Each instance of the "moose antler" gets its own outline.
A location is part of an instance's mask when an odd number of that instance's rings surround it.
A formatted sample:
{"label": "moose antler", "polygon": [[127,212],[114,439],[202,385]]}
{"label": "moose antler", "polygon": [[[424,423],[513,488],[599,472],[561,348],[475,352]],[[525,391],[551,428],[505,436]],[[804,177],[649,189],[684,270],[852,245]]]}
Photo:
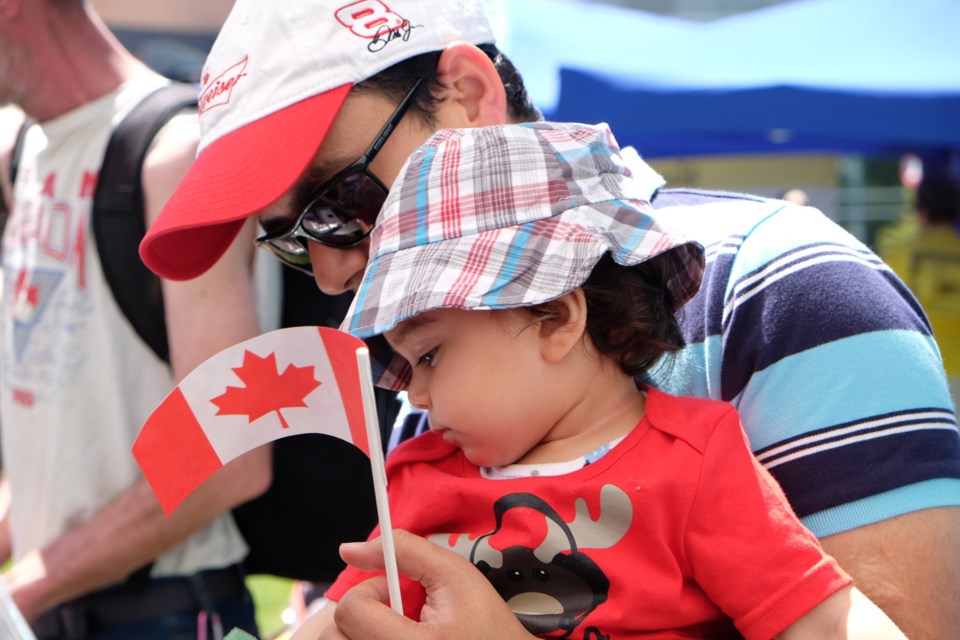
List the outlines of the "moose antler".
{"label": "moose antler", "polygon": [[619,487],[612,485],[603,485],[600,495],[600,514],[597,520],[592,519],[585,499],[579,497],[575,503],[575,518],[568,526],[576,547],[571,549],[571,543],[567,535],[559,525],[551,520],[547,522],[548,532],[544,541],[534,552],[541,561],[548,562],[559,552],[586,548],[603,549],[614,545],[624,536],[632,521],[632,505],[628,495]]}
{"label": "moose antler", "polygon": [[[556,554],[581,548],[603,549],[614,545],[624,536],[632,521],[633,511],[629,496],[621,489],[613,485],[604,485],[600,492],[600,514],[596,520],[592,519],[585,499],[579,497],[575,502],[575,517],[568,525],[570,538],[561,525],[550,518],[546,519],[547,533],[543,541],[533,552],[540,561],[548,564]],[[429,540],[442,547],[450,549],[464,557],[473,559],[474,564],[484,560],[490,567],[501,567],[503,562],[501,552],[490,545],[488,535],[478,542],[464,534],[439,533],[428,536]]]}

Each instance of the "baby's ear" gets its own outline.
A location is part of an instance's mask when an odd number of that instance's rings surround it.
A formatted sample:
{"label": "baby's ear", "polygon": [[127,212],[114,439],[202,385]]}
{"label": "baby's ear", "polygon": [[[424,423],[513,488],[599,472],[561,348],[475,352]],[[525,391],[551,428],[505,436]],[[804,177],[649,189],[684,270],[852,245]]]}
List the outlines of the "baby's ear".
{"label": "baby's ear", "polygon": [[587,306],[583,290],[579,288],[542,306],[549,311],[542,319],[540,323],[540,329],[541,351],[545,359],[550,362],[558,362],[568,355],[571,350],[581,341],[586,330],[587,312]]}

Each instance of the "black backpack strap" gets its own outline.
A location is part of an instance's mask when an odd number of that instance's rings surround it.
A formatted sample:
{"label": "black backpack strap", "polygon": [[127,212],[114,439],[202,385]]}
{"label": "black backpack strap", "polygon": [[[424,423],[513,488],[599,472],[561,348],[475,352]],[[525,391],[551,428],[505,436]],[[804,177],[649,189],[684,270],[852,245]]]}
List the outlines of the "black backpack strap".
{"label": "black backpack strap", "polygon": [[9,181],[12,188],[17,176],[24,145],[26,134],[28,130],[36,121],[26,117],[18,131],[12,150],[9,168]]}
{"label": "black backpack strap", "polygon": [[151,143],[158,132],[177,112],[197,104],[197,89],[192,85],[176,83],[159,89],[142,100],[116,127],[109,141],[99,175],[92,210],[92,227],[99,257],[106,280],[120,309],[139,335],[162,360],[170,362],[160,281],[142,262],[139,255],[139,244],[146,232],[145,207],[141,176],[143,162]]}

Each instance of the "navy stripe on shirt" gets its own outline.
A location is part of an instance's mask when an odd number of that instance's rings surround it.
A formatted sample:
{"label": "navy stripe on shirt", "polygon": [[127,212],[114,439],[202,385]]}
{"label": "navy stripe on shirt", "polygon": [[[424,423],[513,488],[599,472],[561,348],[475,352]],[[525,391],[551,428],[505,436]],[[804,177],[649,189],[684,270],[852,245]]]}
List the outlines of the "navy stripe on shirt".
{"label": "navy stripe on shirt", "polygon": [[794,510],[802,517],[912,483],[937,478],[960,478],[960,437],[954,415],[946,410],[934,408],[900,412],[836,426],[767,447],[754,453],[778,480]]}
{"label": "navy stripe on shirt", "polygon": [[[903,303],[913,299],[892,272],[880,266],[850,258],[845,252],[834,252],[833,247],[825,246],[792,266],[798,271],[758,288],[752,288],[750,296],[742,295],[729,306],[723,329],[724,350],[722,396],[726,400],[736,398],[754,374],[791,355],[848,337],[884,330],[908,330],[929,336],[931,331],[924,315],[913,305]],[[714,298],[709,304],[720,304]]]}

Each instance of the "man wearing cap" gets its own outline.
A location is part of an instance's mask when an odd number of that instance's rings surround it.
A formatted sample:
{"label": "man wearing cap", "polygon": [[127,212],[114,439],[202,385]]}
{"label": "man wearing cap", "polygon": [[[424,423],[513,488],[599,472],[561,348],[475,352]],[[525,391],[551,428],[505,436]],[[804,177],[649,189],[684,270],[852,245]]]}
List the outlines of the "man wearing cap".
{"label": "man wearing cap", "polygon": [[[814,209],[760,198],[664,189],[662,179],[636,157],[630,169],[642,178],[654,207],[708,248],[708,266],[701,292],[684,310],[680,321],[688,345],[659,384],[668,392],[728,400],[739,408],[754,452],[781,484],[796,511],[870,598],[882,607],[910,638],[939,639],[955,635],[960,617],[960,441],[942,370],[926,319],[883,262]],[[384,0],[332,3],[283,0],[269,4],[238,0],[207,60],[201,103],[201,145],[198,158],[141,245],[143,261],[159,275],[180,280],[196,277],[212,265],[248,217],[258,215],[267,233],[257,241],[290,266],[312,273],[321,291],[333,294],[356,288],[367,261],[367,236],[388,188],[411,151],[438,128],[483,126],[536,119],[517,74],[496,50],[482,6],[475,1]],[[454,606],[448,618],[481,635],[480,620]]]}
{"label": "man wearing cap", "polygon": [[[88,215],[104,152],[113,126],[141,100],[168,83],[127,53],[83,0],[16,0],[0,3],[0,103],[13,102],[38,123],[27,130],[4,242],[2,430],[5,480],[10,484],[12,503],[0,513],[0,560],[14,559],[2,579],[39,638],[174,638],[177,621],[191,638],[218,619],[225,625],[255,629],[253,605],[238,564],[248,552],[228,509],[261,494],[270,484],[270,451],[259,451],[222,471],[167,519],[129,452],[143,421],[182,376],[215,352],[258,333],[250,275],[253,220],[208,273],[193,282],[164,284],[172,369],[139,338],[114,301],[103,274]],[[143,165],[146,216],[154,217],[192,160],[196,145],[196,115],[176,116],[157,138]]]}

